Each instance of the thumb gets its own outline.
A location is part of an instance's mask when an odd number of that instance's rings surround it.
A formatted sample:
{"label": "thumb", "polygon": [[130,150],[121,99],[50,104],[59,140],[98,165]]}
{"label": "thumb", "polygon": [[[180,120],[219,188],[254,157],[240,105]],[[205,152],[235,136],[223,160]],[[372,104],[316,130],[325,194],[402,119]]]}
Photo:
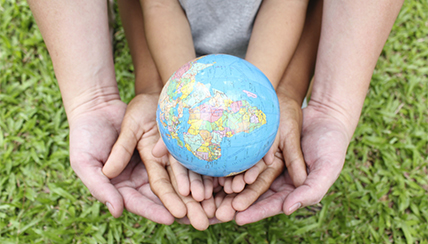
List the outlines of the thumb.
{"label": "thumb", "polygon": [[286,198],[283,205],[283,212],[288,215],[289,215],[299,208],[319,203],[338,177],[342,168],[343,164],[339,165],[333,165],[328,162],[324,163],[320,163],[314,170],[312,170],[309,174],[304,183],[289,194]]}
{"label": "thumb", "polygon": [[267,153],[263,158],[266,165],[272,165],[275,159],[275,154],[278,150],[279,140],[279,133],[277,133],[275,140],[271,147]]}
{"label": "thumb", "polygon": [[282,141],[280,141],[280,148],[283,154],[283,155],[287,169],[292,180],[294,185],[298,187],[304,183],[306,179],[307,175],[305,160],[304,160],[301,148],[300,138],[300,131],[297,125],[293,127],[287,128],[288,132],[283,136],[281,136]]}
{"label": "thumb", "polygon": [[132,127],[127,124],[124,119],[122,126],[122,129],[116,142],[113,147],[109,156],[102,170],[105,176],[111,179],[116,177],[122,172],[129,162],[133,154],[135,149],[138,142],[138,138],[141,138],[142,135],[138,135],[131,129]]}
{"label": "thumb", "polygon": [[115,187],[106,176],[102,173],[101,168],[101,163],[97,162],[95,164],[90,162],[86,159],[86,164],[84,161],[76,162],[71,161],[72,168],[88,189],[93,196],[108,207],[110,213],[116,218],[120,217],[123,211],[123,200],[122,196]]}
{"label": "thumb", "polygon": [[168,150],[163,140],[162,141],[162,137],[159,137],[159,139],[153,148],[152,153],[153,156],[157,158],[160,158],[168,154]]}

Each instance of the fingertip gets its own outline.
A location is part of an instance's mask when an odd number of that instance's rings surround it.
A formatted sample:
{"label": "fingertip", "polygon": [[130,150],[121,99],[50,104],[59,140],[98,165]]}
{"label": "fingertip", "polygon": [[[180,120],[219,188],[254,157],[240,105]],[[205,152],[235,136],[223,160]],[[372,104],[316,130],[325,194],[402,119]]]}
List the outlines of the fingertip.
{"label": "fingertip", "polygon": [[255,173],[250,169],[249,171],[245,172],[244,176],[244,180],[246,184],[250,185],[254,183],[256,180],[258,176],[258,174],[256,171]]}
{"label": "fingertip", "polygon": [[109,179],[113,179],[113,178],[117,177],[118,174],[111,168],[113,167],[110,167],[111,164],[107,162],[103,167],[102,170],[101,170],[104,175],[105,176]]}
{"label": "fingertip", "polygon": [[166,146],[161,137],[160,137],[156,144],[155,145],[152,150],[152,155],[157,158],[160,158],[164,156],[168,153],[168,150]]}
{"label": "fingertip", "polygon": [[215,214],[216,218],[221,221],[224,222],[228,222],[234,219],[236,211],[235,210],[232,206],[232,202],[235,197],[235,194],[231,194],[226,196],[221,204],[218,208]]}
{"label": "fingertip", "polygon": [[241,174],[234,177],[232,183],[232,189],[234,193],[238,193],[242,192],[242,191],[245,187],[244,175],[242,174]]}
{"label": "fingertip", "polygon": [[271,165],[273,163],[274,159],[274,156],[275,158],[273,151],[272,153],[270,149],[267,154],[263,157],[263,159],[267,165]]}
{"label": "fingertip", "polygon": [[185,204],[179,199],[174,203],[174,207],[171,207],[167,208],[174,217],[180,219],[185,217],[187,213],[187,210]]}
{"label": "fingertip", "polygon": [[295,203],[290,206],[287,206],[284,202],[283,211],[286,215],[290,215],[303,206],[302,205],[300,202],[297,202]]}
{"label": "fingertip", "polygon": [[228,177],[227,179],[226,177],[223,188],[224,190],[227,194],[231,194],[233,193],[232,184],[232,180]]}
{"label": "fingertip", "polygon": [[209,219],[214,218],[215,216],[216,207],[214,202],[214,198],[210,198],[210,199],[205,200],[201,203],[202,207],[204,210],[206,214]]}
{"label": "fingertip", "polygon": [[187,202],[188,210],[188,217],[192,226],[196,229],[201,231],[206,230],[209,226],[209,221],[207,216],[206,216],[204,211],[199,203],[195,202],[189,202],[188,204]]}
{"label": "fingertip", "polygon": [[218,208],[215,214],[215,217],[222,222],[227,222],[232,221],[235,215],[236,211],[230,206],[225,206],[223,205]]}
{"label": "fingertip", "polygon": [[123,206],[117,206],[116,208],[111,204],[109,203],[111,202],[106,202],[106,205],[109,211],[112,215],[114,218],[118,218],[122,215],[123,211]]}
{"label": "fingertip", "polygon": [[302,185],[306,180],[308,175],[307,174],[306,165],[304,161],[305,160],[295,160],[287,166],[287,169],[292,180],[294,185],[296,188]]}
{"label": "fingertip", "polygon": [[225,179],[225,177],[219,177],[218,179],[218,183],[219,185],[224,187]]}

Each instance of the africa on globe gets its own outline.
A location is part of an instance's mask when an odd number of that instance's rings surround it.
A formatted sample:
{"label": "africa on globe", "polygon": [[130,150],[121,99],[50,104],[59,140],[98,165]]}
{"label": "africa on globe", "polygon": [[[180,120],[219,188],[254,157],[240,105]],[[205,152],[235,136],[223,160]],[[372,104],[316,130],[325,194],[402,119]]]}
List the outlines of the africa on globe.
{"label": "africa on globe", "polygon": [[273,143],[279,126],[279,104],[275,91],[267,77],[256,67],[243,59],[228,55],[219,54],[200,57],[184,65],[172,75],[162,90],[159,100],[157,112],[157,122],[160,134],[171,155],[187,168],[200,174],[219,177],[233,175],[246,170],[254,165],[263,158]]}

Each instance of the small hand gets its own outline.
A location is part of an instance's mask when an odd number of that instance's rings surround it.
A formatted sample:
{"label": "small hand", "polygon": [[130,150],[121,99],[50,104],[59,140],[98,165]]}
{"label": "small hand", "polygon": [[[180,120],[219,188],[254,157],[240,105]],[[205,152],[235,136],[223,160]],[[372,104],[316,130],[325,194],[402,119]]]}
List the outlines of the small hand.
{"label": "small hand", "polygon": [[156,122],[156,111],[158,99],[158,94],[140,94],[133,99],[129,104],[123,120],[120,134],[118,140],[114,145],[109,157],[103,169],[104,174],[110,178],[114,178],[118,176],[127,165],[131,158],[135,149],[137,149],[148,173],[149,180],[152,191],[158,196],[164,205],[175,218],[183,218],[186,214],[186,207],[174,190],[172,186],[167,172],[165,168],[169,162],[166,156],[159,158],[152,157],[152,150],[159,137]]}
{"label": "small hand", "polygon": [[[199,202],[212,198],[213,188],[217,183],[217,178],[212,177],[199,174],[187,169],[174,158],[171,155],[169,155],[171,168],[177,182],[177,192],[183,196],[187,196],[191,193],[192,197]],[[153,150],[153,155],[159,158],[165,157],[168,153],[166,146],[161,138],[160,138]]]}
{"label": "small hand", "polygon": [[[278,93],[280,105],[280,111],[281,115],[279,128],[276,140],[267,154],[262,161],[257,164],[259,171],[254,174],[254,182],[248,182],[244,191],[234,197],[228,196],[223,202],[221,194],[216,197],[216,202],[221,202],[221,206],[219,206],[216,215],[222,221],[233,219],[232,210],[243,211],[259,198],[259,196],[269,189],[271,184],[282,171],[285,163],[290,176],[293,180],[294,184],[298,186],[302,184],[306,178],[306,167],[300,147],[300,136],[302,117],[300,105],[295,101],[282,93]],[[232,185],[232,190],[237,185],[234,178],[233,183],[228,185],[227,182],[224,182],[224,192],[230,193],[229,186]]]}
{"label": "small hand", "polygon": [[[135,160],[133,160],[125,172],[112,182],[102,172],[103,163],[106,162],[110,151],[114,143],[118,136],[122,120],[125,113],[126,105],[119,100],[113,100],[99,104],[93,108],[81,110],[84,112],[75,113],[69,118],[70,130],[70,161],[73,169],[95,198],[108,206],[109,210],[114,217],[119,217],[122,213],[124,206],[129,211],[140,215],[153,221],[164,224],[172,224],[175,218],[152,196],[154,195],[146,190],[148,185],[144,179],[145,169],[142,165]],[[135,176],[140,174],[144,176],[137,180]]]}
{"label": "small hand", "polygon": [[349,140],[343,123],[334,116],[330,115],[324,111],[310,105],[303,111],[302,144],[303,153],[309,170],[309,173],[304,183],[296,188],[293,183],[291,176],[286,172],[274,182],[268,191],[262,195],[256,203],[246,210],[237,214],[236,218],[236,222],[241,225],[254,222],[283,212],[288,215],[301,207],[312,205],[320,202],[328,190],[338,177],[343,166]]}
{"label": "small hand", "polygon": [[226,222],[231,221],[235,216],[235,211],[243,211],[256,201],[260,196],[262,194],[268,190],[274,180],[280,175],[284,168],[284,163],[280,156],[282,155],[278,152],[275,157],[273,162],[259,175],[257,179],[253,184],[247,185],[242,192],[238,194],[234,193],[232,194],[220,193],[216,194],[215,198],[216,206],[217,206],[216,217],[219,221]]}

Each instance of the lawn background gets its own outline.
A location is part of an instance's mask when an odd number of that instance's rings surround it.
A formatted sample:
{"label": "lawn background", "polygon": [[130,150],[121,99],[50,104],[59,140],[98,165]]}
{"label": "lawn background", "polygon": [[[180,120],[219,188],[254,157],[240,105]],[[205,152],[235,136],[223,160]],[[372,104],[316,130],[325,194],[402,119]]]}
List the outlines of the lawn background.
{"label": "lawn background", "polygon": [[[207,231],[199,232],[189,226],[174,224],[170,226],[156,224],[141,217],[125,212],[122,217],[115,219],[111,216],[104,205],[95,200],[70,168],[68,155],[68,125],[50,59],[41,35],[25,1],[0,1],[0,243],[240,243],[389,243],[428,243],[428,135],[427,106],[428,56],[428,1],[406,1],[394,26],[376,67],[359,124],[348,150],[345,166],[339,178],[319,205],[298,210],[292,216],[278,215],[253,224],[238,226],[232,222],[211,226]],[[122,27],[117,23],[115,35],[115,67],[122,99],[129,102],[133,95],[133,70]]]}

